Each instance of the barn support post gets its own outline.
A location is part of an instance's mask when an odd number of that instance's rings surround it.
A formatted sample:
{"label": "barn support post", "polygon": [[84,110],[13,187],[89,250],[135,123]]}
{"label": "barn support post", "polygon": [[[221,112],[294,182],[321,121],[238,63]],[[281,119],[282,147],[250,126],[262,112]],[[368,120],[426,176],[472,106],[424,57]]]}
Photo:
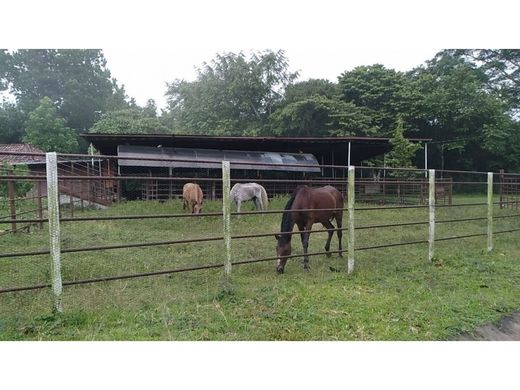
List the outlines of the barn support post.
{"label": "barn support post", "polygon": [[491,252],[493,248],[493,173],[488,171],[487,178],[487,219],[488,223],[487,228],[487,252]]}
{"label": "barn support post", "polygon": [[428,251],[428,260],[432,261],[434,257],[435,228],[435,170],[433,169],[428,170],[429,180],[429,235],[428,242],[429,246]]}
{"label": "barn support post", "polygon": [[354,258],[355,232],[354,215],[355,193],[355,166],[348,166],[348,189],[347,194],[348,216],[348,248],[347,269],[347,273],[351,274],[354,270],[354,265],[355,261]]}
{"label": "barn support post", "polygon": [[[13,234],[17,231],[17,226],[15,221],[16,219],[16,195],[15,184],[14,180],[10,179],[7,181],[8,195],[9,201],[10,217],[12,221],[11,224],[11,228]],[[8,170],[8,175],[12,176],[13,174],[13,170],[9,169],[11,170]]]}
{"label": "barn support post", "polygon": [[428,173],[428,144],[426,141],[424,144],[424,156],[425,174],[425,178]]}
{"label": "barn support post", "polygon": [[57,164],[57,156],[55,152],[46,154],[47,191],[49,232],[50,240],[51,268],[51,281],[53,297],[53,311],[59,313],[63,313],[62,304],[62,289],[61,266],[60,229],[59,206],[59,194]]}
{"label": "barn support post", "polygon": [[230,283],[231,271],[232,266],[231,263],[231,242],[230,219],[230,165],[229,161],[222,161],[222,184],[223,192],[222,196],[223,218],[223,232],[226,255],[224,265],[224,279],[225,287],[229,287]]}

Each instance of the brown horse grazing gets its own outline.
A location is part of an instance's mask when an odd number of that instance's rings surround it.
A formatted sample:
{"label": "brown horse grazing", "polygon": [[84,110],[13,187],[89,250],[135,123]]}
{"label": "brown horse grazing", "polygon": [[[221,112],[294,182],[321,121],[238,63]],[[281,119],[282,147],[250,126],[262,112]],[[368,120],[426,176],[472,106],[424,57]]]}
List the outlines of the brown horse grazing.
{"label": "brown horse grazing", "polygon": [[188,183],[183,186],[183,207],[184,211],[188,206],[191,208],[191,213],[197,214],[202,212],[203,197],[203,193],[199,185],[194,183]]}
{"label": "brown horse grazing", "polygon": [[[305,186],[300,186],[296,188],[286,205],[282,220],[281,225],[281,234],[276,236],[277,240],[277,271],[279,274],[283,273],[287,258],[280,258],[291,254],[291,242],[292,234],[286,234],[292,231],[295,223],[300,231],[310,231],[314,223],[321,223],[326,229],[335,229],[330,220],[335,219],[339,229],[342,227],[342,210],[325,210],[328,209],[342,209],[344,201],[343,195],[335,188],[329,185],[317,188],[312,188]],[[309,271],[308,246],[310,232],[300,233],[304,254],[304,270]],[[329,230],[325,249],[328,253],[330,249],[330,244],[334,231]],[[340,257],[342,248],[341,242],[342,234],[341,230],[337,230],[339,245]],[[311,211],[301,211],[299,210],[314,209]],[[329,252],[326,256],[330,256]]]}

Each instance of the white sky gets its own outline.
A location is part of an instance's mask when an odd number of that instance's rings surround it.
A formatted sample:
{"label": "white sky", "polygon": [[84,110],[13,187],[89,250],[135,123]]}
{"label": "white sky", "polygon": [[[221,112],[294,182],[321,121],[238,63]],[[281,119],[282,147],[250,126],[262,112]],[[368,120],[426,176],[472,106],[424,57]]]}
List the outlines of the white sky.
{"label": "white sky", "polygon": [[[318,1],[300,1],[264,0],[260,2],[235,0],[218,0],[163,1],[157,0],[116,2],[103,0],[91,0],[73,8],[69,0],[21,1],[2,4],[2,14],[13,16],[2,18],[0,30],[17,32],[14,34],[0,34],[0,47],[19,48],[102,48],[113,76],[140,105],[144,105],[147,99],[153,98],[161,108],[165,105],[166,82],[171,82],[176,78],[190,80],[195,78],[195,67],[214,58],[216,52],[285,49],[292,70],[300,70],[300,80],[311,78],[326,78],[335,82],[338,75],[357,66],[378,63],[399,70],[408,70],[431,58],[440,49],[458,47],[520,47],[517,29],[518,2],[495,0],[491,3],[482,0],[466,1],[437,0],[428,2],[401,0],[385,1],[381,0],[347,1],[322,0]],[[21,25],[19,16],[22,12],[24,19]],[[25,12],[30,7],[32,13]]]}

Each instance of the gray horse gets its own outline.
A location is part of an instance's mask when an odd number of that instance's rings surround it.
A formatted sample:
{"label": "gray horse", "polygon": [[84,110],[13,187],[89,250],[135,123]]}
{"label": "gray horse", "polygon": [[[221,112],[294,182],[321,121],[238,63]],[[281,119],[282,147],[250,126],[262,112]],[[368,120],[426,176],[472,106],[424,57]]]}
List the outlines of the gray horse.
{"label": "gray horse", "polygon": [[268,203],[268,199],[267,194],[263,186],[256,183],[236,183],[232,188],[230,192],[230,196],[231,200],[235,203],[237,208],[237,212],[240,212],[241,202],[250,200],[252,199],[255,204],[256,210],[267,210]]}

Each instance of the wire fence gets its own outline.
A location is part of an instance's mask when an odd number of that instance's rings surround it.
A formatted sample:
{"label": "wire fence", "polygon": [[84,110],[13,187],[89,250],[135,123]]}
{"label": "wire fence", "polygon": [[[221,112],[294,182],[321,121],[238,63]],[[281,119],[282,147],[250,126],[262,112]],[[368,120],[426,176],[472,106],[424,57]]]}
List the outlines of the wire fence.
{"label": "wire fence", "polygon": [[[214,161],[69,154],[39,154],[46,162],[30,164],[23,174],[4,167],[0,170],[0,294],[36,290],[51,289],[54,299],[54,310],[61,311],[61,287],[223,268],[225,280],[230,283],[233,266],[302,258],[301,247],[294,239],[292,255],[277,256],[274,250],[274,237],[280,233],[280,224],[288,197],[301,185],[316,187],[327,185],[335,187],[345,197],[341,207],[299,210],[303,213],[330,211],[344,214],[342,226],[286,232],[289,236],[311,233],[309,257],[345,254],[344,269],[352,273],[356,265],[356,252],[428,244],[423,259],[435,260],[437,242],[487,237],[487,251],[493,250],[495,235],[520,231],[516,212],[520,197],[520,175],[499,172],[443,171],[381,167],[351,167],[340,165],[321,165],[285,164],[298,169],[285,172],[270,170],[275,164],[232,161],[216,166]],[[237,206],[229,197],[231,185],[250,182],[261,184],[269,196],[269,208],[234,211]],[[199,184],[204,195],[203,211],[196,214],[181,208],[183,187],[190,182]],[[346,233],[346,249],[319,251],[320,235]],[[193,168],[176,168],[178,161],[193,163]],[[258,198],[246,204],[258,206]]]}

